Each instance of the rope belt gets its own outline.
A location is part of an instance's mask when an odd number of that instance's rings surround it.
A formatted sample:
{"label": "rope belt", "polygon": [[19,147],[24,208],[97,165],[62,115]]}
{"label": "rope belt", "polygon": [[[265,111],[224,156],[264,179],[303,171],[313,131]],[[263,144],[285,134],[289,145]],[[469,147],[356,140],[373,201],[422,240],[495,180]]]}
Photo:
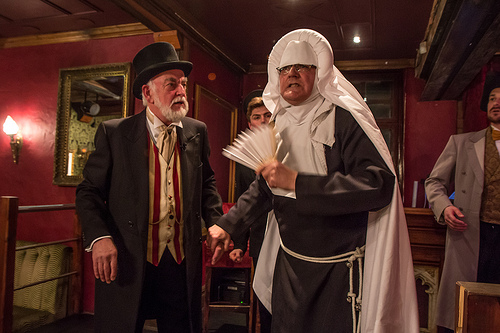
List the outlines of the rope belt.
{"label": "rope belt", "polygon": [[[329,257],[311,257],[299,254],[287,248],[280,239],[282,249],[288,254],[300,260],[314,263],[327,264],[345,262],[347,267],[349,268],[349,291],[347,295],[347,301],[352,304],[353,327],[353,333],[360,333],[359,316],[361,311],[362,293],[362,280],[363,276],[362,259],[365,253],[365,245],[358,247],[353,251],[338,255]],[[353,263],[357,260],[359,271],[359,296],[357,296],[353,289],[353,273],[354,267]]]}

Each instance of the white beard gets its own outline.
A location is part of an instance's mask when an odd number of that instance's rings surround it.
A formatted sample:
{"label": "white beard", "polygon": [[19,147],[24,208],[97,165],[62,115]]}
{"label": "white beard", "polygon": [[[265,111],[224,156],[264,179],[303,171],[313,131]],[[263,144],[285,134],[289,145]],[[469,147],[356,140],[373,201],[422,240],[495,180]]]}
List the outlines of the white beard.
{"label": "white beard", "polygon": [[[154,99],[154,103],[159,109],[164,117],[169,121],[174,123],[179,121],[186,116],[189,108],[187,100],[183,97],[177,97],[173,99],[170,105],[163,105],[156,96]],[[185,104],[177,111],[172,110],[171,106],[178,102],[182,102]]]}

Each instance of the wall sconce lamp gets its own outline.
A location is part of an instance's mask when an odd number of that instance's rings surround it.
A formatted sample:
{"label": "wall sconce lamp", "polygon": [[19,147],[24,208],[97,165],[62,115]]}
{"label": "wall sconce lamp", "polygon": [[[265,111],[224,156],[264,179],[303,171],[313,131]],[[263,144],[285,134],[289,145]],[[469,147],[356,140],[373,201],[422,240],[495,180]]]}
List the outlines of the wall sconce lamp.
{"label": "wall sconce lamp", "polygon": [[19,154],[22,146],[22,136],[19,130],[19,128],[15,121],[9,116],[7,116],[6,120],[3,125],[3,131],[12,138],[10,142],[14,163],[18,163],[19,158]]}

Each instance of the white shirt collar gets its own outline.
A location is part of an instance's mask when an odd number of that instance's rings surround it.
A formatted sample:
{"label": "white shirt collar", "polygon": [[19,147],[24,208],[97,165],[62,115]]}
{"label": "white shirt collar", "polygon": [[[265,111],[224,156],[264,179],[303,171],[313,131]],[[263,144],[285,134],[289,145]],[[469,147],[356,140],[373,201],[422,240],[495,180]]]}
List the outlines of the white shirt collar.
{"label": "white shirt collar", "polygon": [[[148,129],[155,143],[156,143],[157,138],[161,131],[161,126],[165,125],[147,106],[146,110],[147,114],[146,120],[147,118],[147,123]],[[177,121],[179,122],[173,122],[172,124],[178,127],[183,128],[182,121]]]}

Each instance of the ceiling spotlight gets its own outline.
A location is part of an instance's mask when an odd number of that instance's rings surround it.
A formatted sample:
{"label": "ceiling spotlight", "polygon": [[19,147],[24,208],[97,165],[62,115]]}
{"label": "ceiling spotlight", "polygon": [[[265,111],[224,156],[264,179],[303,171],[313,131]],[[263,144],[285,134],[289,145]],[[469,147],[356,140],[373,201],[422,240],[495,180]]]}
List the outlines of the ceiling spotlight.
{"label": "ceiling spotlight", "polygon": [[361,42],[360,36],[354,36],[353,41],[353,42],[357,44]]}

